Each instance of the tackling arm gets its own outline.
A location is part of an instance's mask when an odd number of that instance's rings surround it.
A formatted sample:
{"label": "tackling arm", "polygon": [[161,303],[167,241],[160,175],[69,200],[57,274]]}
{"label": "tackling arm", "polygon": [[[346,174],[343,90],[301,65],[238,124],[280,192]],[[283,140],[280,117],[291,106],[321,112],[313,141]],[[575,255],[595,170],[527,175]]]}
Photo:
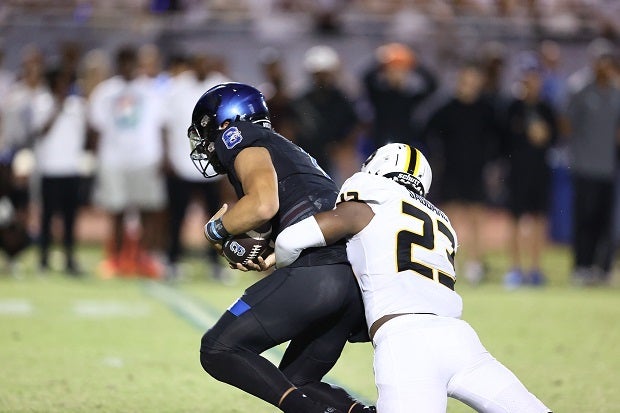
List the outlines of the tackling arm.
{"label": "tackling arm", "polygon": [[332,244],[345,237],[349,237],[361,231],[374,217],[374,213],[368,205],[362,202],[349,201],[338,204],[336,208],[330,211],[325,211],[303,220],[283,230],[276,240],[275,251],[277,267],[281,268],[290,264],[296,260],[304,249]]}

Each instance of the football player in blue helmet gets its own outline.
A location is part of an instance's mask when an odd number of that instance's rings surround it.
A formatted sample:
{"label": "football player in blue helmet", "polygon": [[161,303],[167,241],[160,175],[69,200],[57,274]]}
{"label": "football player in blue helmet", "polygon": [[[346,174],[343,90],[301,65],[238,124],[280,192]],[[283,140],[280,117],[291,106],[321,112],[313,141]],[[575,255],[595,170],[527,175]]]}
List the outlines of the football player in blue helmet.
{"label": "football player in blue helmet", "polygon": [[264,127],[271,128],[269,113],[265,99],[262,93],[254,87],[244,84],[231,82],[213,87],[203,94],[196,104],[192,116],[192,123],[188,131],[188,135],[192,147],[191,158],[200,172],[207,178],[226,173],[217,159],[213,143],[216,133],[225,122],[246,121],[260,124]]}
{"label": "football player in blue helmet", "polygon": [[[344,242],[336,245],[309,250],[284,269],[277,269],[248,288],[243,294],[202,337],[200,353],[201,365],[212,377],[241,389],[275,406],[287,413],[359,413],[375,411],[373,407],[365,406],[342,389],[323,382],[322,378],[336,363],[347,341],[368,341],[361,296],[347,258]],[[226,204],[205,224],[205,236],[217,250],[231,236],[244,233],[269,223],[274,239],[281,230],[317,212],[331,210],[335,203],[338,192],[337,186],[308,153],[272,129],[264,96],[253,87],[238,83],[227,83],[211,88],[197,101],[188,134],[192,144],[191,158],[205,177],[226,173],[239,199],[230,209]],[[281,362],[277,367],[260,355],[263,351],[291,340]],[[237,263],[232,267],[243,271],[268,269],[276,260],[272,256],[244,266]]]}

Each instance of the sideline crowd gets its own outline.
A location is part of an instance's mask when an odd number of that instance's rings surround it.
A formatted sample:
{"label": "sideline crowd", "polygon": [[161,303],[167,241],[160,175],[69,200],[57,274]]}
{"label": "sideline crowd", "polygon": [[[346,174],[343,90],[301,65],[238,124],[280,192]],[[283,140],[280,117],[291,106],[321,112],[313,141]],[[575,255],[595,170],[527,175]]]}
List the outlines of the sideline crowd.
{"label": "sideline crowd", "polygon": [[[485,280],[485,252],[480,235],[490,207],[509,210],[511,218],[508,251],[511,267],[503,279],[507,288],[546,283],[540,260],[549,237],[548,224],[555,191],[554,168],[568,169],[573,197],[561,207],[570,232],[574,262],[572,280],[577,286],[609,283],[615,250],[620,240],[620,174],[618,168],[620,125],[620,74],[617,51],[611,42],[601,37],[590,42],[586,65],[571,76],[562,75],[562,45],[546,40],[533,49],[510,56],[497,42],[483,46],[475,58],[459,62],[453,77],[435,70],[421,53],[402,43],[388,43],[368,52],[373,63],[353,77],[335,48],[319,44],[305,51],[303,67],[308,80],[302,88],[291,88],[284,57],[276,49],[262,49],[258,64],[264,81],[257,86],[266,96],[275,130],[290,138],[316,158],[340,185],[376,147],[398,141],[417,146],[427,155],[435,173],[431,200],[444,208],[460,237],[458,273],[474,285]],[[190,204],[198,197],[208,217],[232,196],[227,180],[205,180],[191,163],[186,131],[195,101],[210,87],[234,79],[224,58],[203,53],[164,55],[156,45],[122,46],[111,55],[101,50],[82,51],[77,43],[60,43],[55,60],[33,45],[23,47],[19,71],[3,70],[0,50],[0,245],[10,271],[19,260],[21,251],[36,243],[41,271],[51,270],[50,253],[55,237],[54,216],[61,216],[65,273],[78,276],[84,273],[75,252],[75,225],[80,209],[87,206],[103,209],[111,220],[105,247],[105,259],[96,271],[104,277],[133,274],[157,278],[177,278],[183,253],[181,229]],[[205,251],[216,278],[225,281],[225,273],[214,250]],[[32,205],[37,205],[36,231],[32,231]],[[506,72],[514,73],[514,79],[506,80]]]}

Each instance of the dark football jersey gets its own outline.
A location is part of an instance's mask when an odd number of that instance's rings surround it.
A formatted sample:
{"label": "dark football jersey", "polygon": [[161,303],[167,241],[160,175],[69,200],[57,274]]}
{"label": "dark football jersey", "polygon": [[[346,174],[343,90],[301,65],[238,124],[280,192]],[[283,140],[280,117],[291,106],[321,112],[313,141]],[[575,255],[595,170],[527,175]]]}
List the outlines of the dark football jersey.
{"label": "dark football jersey", "polygon": [[[281,230],[297,222],[318,212],[333,209],[338,192],[338,187],[309,154],[286,138],[263,126],[247,122],[233,122],[224,130],[219,132],[215,140],[215,152],[239,198],[245,194],[234,168],[235,157],[246,147],[263,147],[269,151],[278,178],[279,211],[271,221],[274,239]],[[292,266],[304,266],[347,262],[346,251],[343,242],[329,247],[307,249]]]}

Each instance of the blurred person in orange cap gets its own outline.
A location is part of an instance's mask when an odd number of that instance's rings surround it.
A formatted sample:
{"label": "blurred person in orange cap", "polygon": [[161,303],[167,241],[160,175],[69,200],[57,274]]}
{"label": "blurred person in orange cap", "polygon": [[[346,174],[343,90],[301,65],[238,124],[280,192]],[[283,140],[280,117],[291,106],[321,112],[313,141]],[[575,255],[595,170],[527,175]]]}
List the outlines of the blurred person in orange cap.
{"label": "blurred person in orange cap", "polygon": [[376,53],[378,61],[390,68],[402,68],[407,70],[415,66],[416,62],[416,55],[409,47],[400,43],[388,43],[377,48]]}

